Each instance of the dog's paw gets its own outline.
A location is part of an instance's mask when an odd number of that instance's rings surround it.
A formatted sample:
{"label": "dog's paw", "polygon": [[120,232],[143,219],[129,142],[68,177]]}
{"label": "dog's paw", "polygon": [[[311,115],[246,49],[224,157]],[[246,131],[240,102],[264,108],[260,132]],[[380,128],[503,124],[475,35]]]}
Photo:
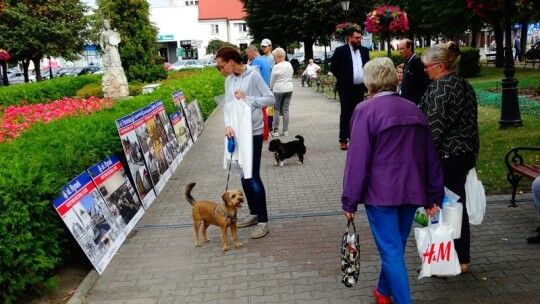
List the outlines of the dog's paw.
{"label": "dog's paw", "polygon": [[303,162],[297,161],[297,164],[302,165],[303,165]]}
{"label": "dog's paw", "polygon": [[205,242],[208,243],[210,242],[210,239],[204,239]]}
{"label": "dog's paw", "polygon": [[243,247],[243,243],[238,242],[234,244],[236,248],[240,248]]}
{"label": "dog's paw", "polygon": [[280,162],[279,165],[281,167],[283,167],[285,163],[284,162]]}
{"label": "dog's paw", "polygon": [[274,162],[274,165],[277,166],[280,164],[278,162]]}
{"label": "dog's paw", "polygon": [[230,248],[227,246],[223,246],[222,252],[223,251],[224,252],[229,251]]}
{"label": "dog's paw", "polygon": [[201,244],[199,242],[195,242],[194,246],[197,247],[201,247]]}

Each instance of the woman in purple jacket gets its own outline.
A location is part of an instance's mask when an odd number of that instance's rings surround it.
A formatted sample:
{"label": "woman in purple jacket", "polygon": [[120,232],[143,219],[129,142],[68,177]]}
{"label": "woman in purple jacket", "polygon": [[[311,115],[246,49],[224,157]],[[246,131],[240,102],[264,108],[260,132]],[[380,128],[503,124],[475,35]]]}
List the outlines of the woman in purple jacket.
{"label": "woman in purple jacket", "polygon": [[444,187],[442,169],[436,152],[428,122],[424,114],[414,103],[402,98],[396,93],[397,79],[397,72],[391,60],[385,57],[369,61],[364,67],[364,81],[369,91],[370,99],[359,104],[354,111],[350,126],[351,133],[344,173],[342,204],[346,219],[353,219],[359,203],[364,205],[373,236],[381,257],[382,265],[378,283],[373,292],[379,303],[391,303],[390,297],[397,303],[412,303],[405,260],[405,247],[416,209],[421,206],[425,207],[429,215],[435,215],[444,197]]}

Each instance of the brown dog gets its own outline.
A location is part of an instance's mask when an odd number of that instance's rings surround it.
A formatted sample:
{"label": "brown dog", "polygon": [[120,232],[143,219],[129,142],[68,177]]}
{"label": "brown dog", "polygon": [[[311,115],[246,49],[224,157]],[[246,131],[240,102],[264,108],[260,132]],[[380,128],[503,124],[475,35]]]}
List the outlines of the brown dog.
{"label": "brown dog", "polygon": [[222,196],[223,204],[219,205],[210,201],[196,201],[191,195],[191,191],[194,187],[196,183],[191,183],[185,187],[184,195],[186,200],[193,206],[192,214],[194,225],[194,229],[195,247],[201,247],[198,233],[202,220],[203,226],[202,231],[202,235],[205,242],[209,242],[206,232],[210,224],[211,224],[221,227],[221,236],[223,251],[228,251],[229,249],[227,235],[227,227],[231,228],[232,241],[236,248],[243,247],[243,244],[238,241],[237,234],[237,210],[244,201],[244,197],[242,191],[238,190],[230,190],[223,193]]}

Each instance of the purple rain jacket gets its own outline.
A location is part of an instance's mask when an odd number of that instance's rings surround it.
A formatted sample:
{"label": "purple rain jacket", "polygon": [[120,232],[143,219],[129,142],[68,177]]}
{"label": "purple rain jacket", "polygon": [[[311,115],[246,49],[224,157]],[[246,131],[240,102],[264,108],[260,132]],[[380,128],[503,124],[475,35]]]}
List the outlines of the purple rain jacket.
{"label": "purple rain jacket", "polygon": [[350,126],[351,132],[344,172],[342,202],[343,210],[349,212],[356,212],[359,203],[382,206],[397,206],[409,204],[431,208],[434,204],[441,205],[444,197],[444,184],[442,168],[435,148],[427,119],[420,109],[413,103],[394,94],[385,94],[383,94],[364,101],[357,106],[353,114]]}

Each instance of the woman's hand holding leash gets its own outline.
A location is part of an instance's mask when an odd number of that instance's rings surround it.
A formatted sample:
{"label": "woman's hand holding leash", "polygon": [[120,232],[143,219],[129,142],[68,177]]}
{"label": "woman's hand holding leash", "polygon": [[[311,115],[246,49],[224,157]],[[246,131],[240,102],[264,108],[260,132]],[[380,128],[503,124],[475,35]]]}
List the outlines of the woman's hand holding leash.
{"label": "woman's hand holding leash", "polygon": [[226,126],[225,132],[225,136],[228,138],[234,137],[235,136],[234,131],[232,128],[233,127],[228,126],[227,128]]}
{"label": "woman's hand holding leash", "polygon": [[242,91],[238,90],[236,91],[235,91],[234,95],[236,99],[241,100],[241,99],[245,99],[245,95]]}

